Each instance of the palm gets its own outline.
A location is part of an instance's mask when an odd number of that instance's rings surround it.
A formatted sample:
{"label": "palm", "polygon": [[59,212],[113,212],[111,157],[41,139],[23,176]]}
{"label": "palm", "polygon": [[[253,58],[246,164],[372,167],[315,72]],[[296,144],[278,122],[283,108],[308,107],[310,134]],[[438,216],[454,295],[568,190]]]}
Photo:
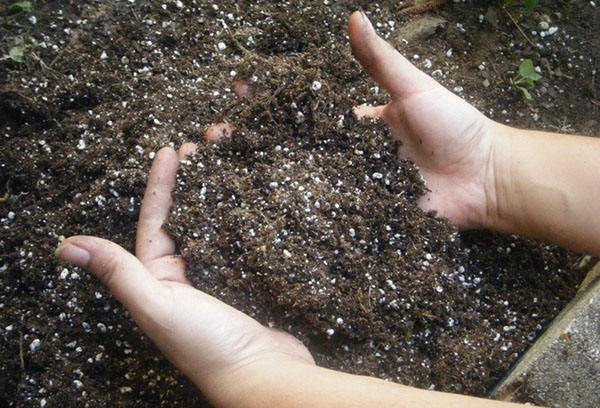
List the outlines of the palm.
{"label": "palm", "polygon": [[490,150],[489,133],[493,123],[470,105],[444,88],[431,78],[416,68],[389,45],[375,34],[367,20],[354,13],[349,24],[350,37],[353,51],[369,75],[386,89],[392,97],[392,102],[383,107],[359,108],[357,114],[383,118],[390,125],[393,136],[401,140],[400,156],[411,158],[419,167],[430,191],[421,199],[420,204],[424,210],[435,210],[440,215],[448,218],[461,228],[476,227],[486,215],[486,192],[484,188],[487,169],[490,163]]}
{"label": "palm", "polygon": [[171,206],[171,191],[174,186],[178,162],[193,150],[193,145],[187,144],[180,149],[179,156],[170,149],[164,149],[157,155],[150,174],[140,214],[136,243],[136,255],[146,269],[159,283],[159,288],[153,302],[146,304],[141,312],[130,311],[140,326],[171,361],[191,378],[201,381],[216,368],[229,369],[242,362],[246,364],[251,360],[270,352],[282,353],[298,357],[307,361],[313,360],[307,350],[291,336],[267,329],[254,320],[224,303],[193,288],[185,276],[185,266],[182,259],[174,254],[176,249],[174,241],[162,228]]}
{"label": "palm", "polygon": [[418,165],[430,191],[421,199],[420,204],[424,210],[436,210],[440,216],[447,217],[460,227],[465,228],[475,226],[474,219],[479,219],[486,214],[476,214],[486,202],[485,180],[486,172],[481,170],[488,166],[490,154],[490,146],[488,134],[489,120],[471,106],[436,83],[436,88],[430,91],[412,95],[404,99],[394,101],[383,111],[383,118],[389,123],[393,135],[402,141],[400,156],[409,157]]}

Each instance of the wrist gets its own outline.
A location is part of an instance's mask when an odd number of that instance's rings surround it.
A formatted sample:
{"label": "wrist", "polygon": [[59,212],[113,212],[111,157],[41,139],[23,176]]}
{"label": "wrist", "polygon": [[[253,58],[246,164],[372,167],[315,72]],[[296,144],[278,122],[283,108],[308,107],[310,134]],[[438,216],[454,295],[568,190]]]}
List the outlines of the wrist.
{"label": "wrist", "polygon": [[514,211],[511,206],[515,194],[514,189],[512,154],[515,128],[493,122],[492,130],[490,134],[491,143],[489,160],[485,183],[486,201],[486,215],[482,223],[482,228],[499,231],[510,232],[511,215]]}
{"label": "wrist", "polygon": [[475,173],[469,175],[471,184],[464,194],[460,195],[463,199],[457,208],[457,217],[449,217],[460,230],[479,229],[495,229],[496,225],[500,222],[502,201],[504,196],[503,187],[508,184],[505,178],[509,173],[508,150],[510,143],[510,128],[489,119],[485,118],[485,122],[481,126],[478,150],[480,152],[476,160],[477,164]]}
{"label": "wrist", "polygon": [[[255,360],[239,366],[219,375],[213,376],[207,381],[203,381],[203,385],[199,387],[214,406],[220,408],[237,407],[260,407],[276,405],[285,406],[284,399],[288,397],[287,386],[293,381],[299,381],[306,377],[306,373],[313,373],[323,369],[311,362],[283,353],[271,353]],[[273,404],[279,400],[281,400],[281,404]]]}
{"label": "wrist", "polygon": [[232,407],[253,406],[242,402],[252,402],[256,391],[260,391],[261,386],[277,383],[277,377],[276,372],[287,373],[290,367],[316,367],[314,359],[306,347],[298,339],[283,331],[260,326],[257,332],[248,335],[240,347],[233,349],[229,355],[229,361],[224,364],[213,364],[210,369],[189,373],[188,377],[202,390],[205,395],[215,406]]}

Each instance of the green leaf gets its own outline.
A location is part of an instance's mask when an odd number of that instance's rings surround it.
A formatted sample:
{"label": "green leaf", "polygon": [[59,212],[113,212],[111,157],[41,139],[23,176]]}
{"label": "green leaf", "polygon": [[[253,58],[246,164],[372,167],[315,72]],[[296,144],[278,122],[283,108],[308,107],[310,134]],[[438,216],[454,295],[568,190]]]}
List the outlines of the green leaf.
{"label": "green leaf", "polygon": [[538,4],[538,0],[525,0],[525,2],[527,10],[531,11],[536,8],[536,7]]}
{"label": "green leaf", "polygon": [[15,3],[8,7],[8,11],[11,12],[30,12],[31,10],[31,2],[27,1],[21,1],[23,2],[19,2]]}
{"label": "green leaf", "polygon": [[522,92],[527,100],[532,100],[532,96],[531,95],[527,89],[523,87],[518,87]]}
{"label": "green leaf", "polygon": [[504,4],[508,6],[510,6],[514,4],[514,0],[504,0]]}
{"label": "green leaf", "polygon": [[520,64],[519,69],[519,75],[524,78],[527,78],[531,76],[531,74],[535,72],[535,70],[533,66],[533,63],[531,59],[526,59]]}
{"label": "green leaf", "polygon": [[23,62],[24,51],[22,47],[14,46],[16,47],[12,47],[9,51],[9,58],[16,62],[20,62],[19,63]]}

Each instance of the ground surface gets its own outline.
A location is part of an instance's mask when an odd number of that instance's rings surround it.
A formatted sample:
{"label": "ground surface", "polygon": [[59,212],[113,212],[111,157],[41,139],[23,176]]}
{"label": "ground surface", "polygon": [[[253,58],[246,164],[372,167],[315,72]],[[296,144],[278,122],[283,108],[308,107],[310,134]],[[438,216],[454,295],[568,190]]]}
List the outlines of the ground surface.
{"label": "ground surface", "polygon": [[[194,184],[207,183],[217,195],[237,186],[238,201],[228,201],[218,211],[243,226],[222,237],[220,252],[192,238],[206,227],[206,209],[217,208],[216,194],[203,210],[175,211],[172,223],[187,257],[210,271],[207,279],[196,273],[195,282],[218,293],[229,284],[225,296],[266,322],[279,323],[304,339],[322,363],[354,372],[365,372],[419,386],[484,395],[574,294],[581,275],[570,271],[577,256],[532,242],[482,233],[457,234],[449,224],[418,212],[413,202],[421,188],[411,164],[395,161],[383,124],[358,123],[350,113],[353,104],[387,102],[385,93],[366,78],[350,55],[344,26],[351,11],[362,7],[381,32],[416,64],[496,120],[525,127],[598,135],[599,8],[591,2],[544,2],[532,13],[517,5],[505,11],[498,2],[448,3],[434,14],[446,20],[431,36],[420,30],[398,35],[414,17],[399,16],[400,1],[282,2],[164,2],[134,1],[34,2],[32,12],[13,21],[3,8],[0,49],[4,55],[19,40],[25,50],[22,64],[5,58],[0,64],[0,250],[0,308],[0,406],[189,406],[201,400],[194,388],[164,360],[105,289],[84,272],[58,263],[51,254],[62,236],[94,233],[133,249],[135,224],[151,158],[160,146],[201,140],[208,125],[223,120],[235,122],[242,130],[231,144],[218,147],[203,145],[193,163],[207,164],[202,173],[190,164],[182,174],[176,209],[198,200]],[[286,280],[299,264],[299,253],[286,245],[301,245],[310,262],[322,255],[329,264],[318,271],[322,287],[342,302],[338,308],[317,293],[302,304],[281,303],[277,312],[241,276],[241,271],[272,267],[278,279],[250,280],[270,293],[310,291],[310,276]],[[531,58],[542,74],[529,103],[510,84],[521,58]],[[313,213],[332,225],[333,235],[316,222],[305,232],[307,216],[292,217],[309,190],[325,204]],[[278,250],[250,254],[242,249],[257,248],[249,229],[260,235],[289,229],[293,233],[280,237],[291,257]],[[250,80],[255,97],[239,101],[231,91],[237,79]],[[236,239],[240,244],[236,259],[217,257]],[[292,181],[271,189],[277,163],[290,165],[276,177]],[[234,172],[241,164],[254,166],[246,177]],[[314,248],[301,242],[312,234],[322,245]],[[201,251],[212,251],[214,263],[208,264]],[[346,286],[330,284],[333,278],[352,282]],[[318,319],[319,308],[336,312]],[[355,232],[352,238],[348,225],[351,214]],[[361,192],[348,200],[351,187]],[[315,176],[325,181],[320,188],[314,182]],[[224,211],[234,202],[238,211]],[[277,205],[262,204],[267,196]],[[310,180],[300,178],[312,168]]]}

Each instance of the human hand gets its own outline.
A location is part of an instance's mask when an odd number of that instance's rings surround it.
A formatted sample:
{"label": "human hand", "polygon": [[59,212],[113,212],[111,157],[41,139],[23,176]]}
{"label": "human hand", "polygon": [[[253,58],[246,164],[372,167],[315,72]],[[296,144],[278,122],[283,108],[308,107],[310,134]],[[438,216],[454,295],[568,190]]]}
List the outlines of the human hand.
{"label": "human hand", "polygon": [[67,239],[56,249],[56,254],[65,261],[89,270],[103,282],[126,308],[139,326],[158,347],[167,358],[196,384],[213,403],[218,403],[235,391],[236,378],[253,375],[260,371],[262,363],[281,364],[289,360],[314,364],[312,356],[300,342],[287,333],[266,328],[251,318],[220,301],[190,286],[184,274],[185,268],[183,260],[177,255],[174,241],[162,228],[171,206],[171,191],[175,184],[178,161],[194,151],[195,146],[189,143],[182,146],[178,154],[170,148],[160,149],[153,163],[141,209],[137,233],[135,256],[116,244],[103,239],[86,236],[75,236]]}
{"label": "human hand", "polygon": [[430,191],[418,203],[425,211],[436,210],[438,215],[449,219],[461,229],[485,227],[491,225],[496,209],[496,198],[494,172],[494,136],[498,124],[487,118],[472,106],[443,87],[430,77],[415,67],[391,46],[377,35],[367,17],[362,12],[356,12],[350,17],[349,26],[350,40],[353,52],[367,73],[391,95],[392,100],[388,105],[375,107],[361,106],[354,109],[357,116],[381,117],[388,123],[394,137],[401,140],[400,155],[411,159],[418,165]]}

